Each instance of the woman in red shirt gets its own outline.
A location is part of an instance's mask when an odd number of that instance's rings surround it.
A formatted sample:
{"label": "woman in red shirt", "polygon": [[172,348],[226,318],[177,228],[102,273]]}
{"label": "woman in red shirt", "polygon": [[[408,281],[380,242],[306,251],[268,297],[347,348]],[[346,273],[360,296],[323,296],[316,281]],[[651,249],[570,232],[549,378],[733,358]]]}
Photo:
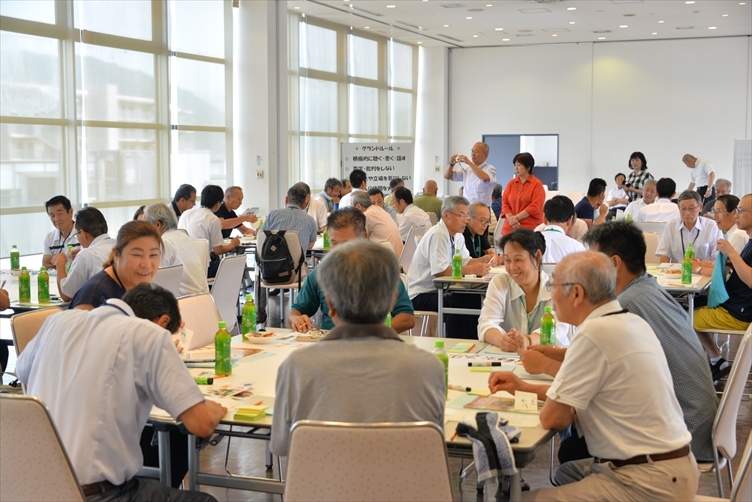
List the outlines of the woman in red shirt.
{"label": "woman in red shirt", "polygon": [[540,180],[533,175],[534,159],[530,153],[518,153],[513,160],[516,176],[507,185],[502,198],[502,214],[505,218],[502,230],[502,236],[507,234],[518,228],[534,229],[543,222],[543,208],[545,201],[545,191]]}

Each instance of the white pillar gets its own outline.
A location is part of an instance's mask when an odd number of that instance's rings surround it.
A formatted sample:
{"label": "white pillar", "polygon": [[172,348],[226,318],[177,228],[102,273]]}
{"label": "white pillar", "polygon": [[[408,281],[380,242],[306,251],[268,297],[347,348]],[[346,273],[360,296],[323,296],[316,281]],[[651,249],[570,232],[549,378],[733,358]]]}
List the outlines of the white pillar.
{"label": "white pillar", "polygon": [[448,126],[449,122],[448,111],[449,101],[448,76],[448,48],[444,47],[427,48],[421,47],[419,51],[418,89],[416,117],[415,174],[414,188],[416,192],[422,189],[427,178],[437,181],[440,193],[446,194],[447,190],[443,178],[443,171],[448,162]]}

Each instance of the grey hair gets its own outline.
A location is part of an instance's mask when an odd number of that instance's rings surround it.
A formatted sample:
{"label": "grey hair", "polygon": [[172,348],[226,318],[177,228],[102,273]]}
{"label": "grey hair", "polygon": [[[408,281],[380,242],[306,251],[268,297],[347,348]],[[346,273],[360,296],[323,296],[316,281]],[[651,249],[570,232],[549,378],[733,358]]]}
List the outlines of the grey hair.
{"label": "grey hair", "polygon": [[144,216],[146,221],[154,225],[159,221],[164,229],[165,232],[177,229],[177,223],[174,212],[164,203],[154,203],[145,207],[144,212]]}
{"label": "grey hair", "polygon": [[358,239],[336,246],[320,264],[317,278],[322,289],[333,305],[339,318],[348,323],[361,324],[372,324],[383,323],[387,315],[392,309],[399,280],[399,266],[394,252],[377,243],[367,240]]}
{"label": "grey hair", "polygon": [[[571,254],[561,261],[555,270],[556,282],[563,283],[573,283],[581,285],[584,290],[585,297],[591,305],[598,305],[616,299],[616,270],[609,257],[599,252],[587,251]],[[571,287],[567,286],[564,294],[568,294]]]}
{"label": "grey hair", "polygon": [[441,211],[442,214],[446,212],[451,212],[459,205],[464,205],[469,206],[469,201],[465,198],[461,196],[449,196],[444,199],[442,204]]}
{"label": "grey hair", "polygon": [[652,185],[657,185],[657,180],[653,178],[649,178],[644,182],[643,187],[648,184]]}
{"label": "grey hair", "polygon": [[308,195],[304,187],[298,184],[295,184],[288,189],[287,194],[288,204],[294,205],[302,209],[306,202],[306,199]]}
{"label": "grey hair", "polygon": [[702,203],[702,199],[700,195],[696,191],[692,190],[686,190],[681,193],[677,199],[677,204],[684,200],[692,200],[696,201],[700,206]]}
{"label": "grey hair", "polygon": [[724,186],[730,191],[732,186],[732,182],[726,179],[720,178],[718,178],[715,182],[714,184],[716,188],[721,188],[719,187]]}
{"label": "grey hair", "polygon": [[232,195],[234,190],[240,190],[242,193],[242,187],[238,186],[229,186],[231,187],[227,187],[224,192],[225,196],[230,196]]}
{"label": "grey hair", "polygon": [[351,203],[354,207],[357,204],[359,204],[366,208],[370,207],[373,204],[367,192],[363,191],[355,191],[357,192],[352,192],[351,197]]}
{"label": "grey hair", "polygon": [[489,211],[489,207],[482,203],[478,202],[474,203],[469,206],[469,210],[470,214],[475,216],[479,214],[478,211],[484,211],[488,212]]}

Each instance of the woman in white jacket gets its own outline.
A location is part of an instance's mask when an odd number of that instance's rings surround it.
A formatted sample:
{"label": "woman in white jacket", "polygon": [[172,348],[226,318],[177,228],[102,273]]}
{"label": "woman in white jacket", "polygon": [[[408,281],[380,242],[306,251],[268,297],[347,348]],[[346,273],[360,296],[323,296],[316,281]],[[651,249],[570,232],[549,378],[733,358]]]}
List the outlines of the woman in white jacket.
{"label": "woman in white jacket", "polygon": [[[504,351],[512,352],[539,344],[540,321],[544,313],[545,306],[552,305],[551,296],[545,285],[549,278],[540,268],[543,255],[547,246],[542,233],[520,228],[502,237],[501,244],[504,254],[505,272],[494,277],[490,282],[479,320],[478,329],[478,339],[499,347]],[[569,325],[557,325],[557,341],[559,345],[568,345]]]}

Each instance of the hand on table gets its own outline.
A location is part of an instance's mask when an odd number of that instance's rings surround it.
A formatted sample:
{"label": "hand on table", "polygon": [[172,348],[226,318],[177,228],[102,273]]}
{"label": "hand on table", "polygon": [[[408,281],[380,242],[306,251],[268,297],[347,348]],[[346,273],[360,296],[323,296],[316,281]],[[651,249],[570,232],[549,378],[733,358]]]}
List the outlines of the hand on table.
{"label": "hand on table", "polygon": [[540,374],[545,372],[545,368],[548,357],[536,350],[520,350],[520,360],[526,372],[532,374]]}
{"label": "hand on table", "polygon": [[230,243],[232,246],[232,248],[236,248],[236,247],[240,246],[240,238],[237,236],[235,236],[230,242]]}
{"label": "hand on table", "polygon": [[505,391],[515,395],[515,391],[519,389],[523,382],[518,376],[511,372],[492,372],[489,377],[489,390],[493,393],[500,391]]}
{"label": "hand on table", "polygon": [[10,302],[9,295],[8,291],[4,289],[0,289],[0,311],[7,310],[10,306]]}
{"label": "hand on table", "polygon": [[525,338],[519,331],[515,329],[511,329],[510,331],[502,335],[499,341],[499,346],[503,351],[508,352],[515,352],[521,349],[525,349]]}
{"label": "hand on table", "polygon": [[304,333],[310,329],[316,328],[308,315],[302,314],[291,319],[291,323],[290,324],[293,331],[298,332]]}

